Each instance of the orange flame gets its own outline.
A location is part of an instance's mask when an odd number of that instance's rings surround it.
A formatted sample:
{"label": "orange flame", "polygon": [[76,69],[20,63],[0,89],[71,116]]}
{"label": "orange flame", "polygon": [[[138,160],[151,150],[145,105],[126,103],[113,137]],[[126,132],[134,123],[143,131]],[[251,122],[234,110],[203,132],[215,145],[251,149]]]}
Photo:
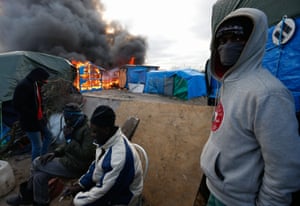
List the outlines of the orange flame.
{"label": "orange flame", "polygon": [[102,73],[103,69],[102,69],[91,63],[87,61],[83,62],[75,60],[72,60],[71,63],[76,67],[77,71],[77,73],[75,79],[73,83],[74,86],[81,91],[97,90],[102,88],[102,81],[101,83]]}
{"label": "orange flame", "polygon": [[130,66],[131,65],[134,65],[135,63],[135,58],[136,57],[132,56],[129,61]]}
{"label": "orange flame", "polygon": [[119,88],[119,69],[117,68],[114,69],[106,71],[103,72],[102,81],[103,88],[106,89]]}

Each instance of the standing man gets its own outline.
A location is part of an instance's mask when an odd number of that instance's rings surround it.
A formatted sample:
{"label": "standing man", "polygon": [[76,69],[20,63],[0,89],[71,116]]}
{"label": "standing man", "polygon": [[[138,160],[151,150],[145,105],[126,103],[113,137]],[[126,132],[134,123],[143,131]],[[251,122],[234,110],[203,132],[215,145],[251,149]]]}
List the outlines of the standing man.
{"label": "standing man", "polygon": [[264,53],[268,27],[266,15],[262,11],[251,8],[241,8],[231,13],[221,21],[212,37],[211,48],[211,70],[214,77],[220,81],[222,85],[215,109],[210,136],[201,154],[201,167],[207,178],[206,182],[211,194],[208,201],[208,206],[236,205],[251,206],[260,205],[287,206],[291,204],[292,193],[300,188],[300,140],[293,98],[288,89],[284,87],[282,83],[264,68],[261,64]]}
{"label": "standing man", "polygon": [[41,155],[46,154],[50,145],[53,140],[52,134],[51,133],[47,126],[47,121],[43,114],[43,101],[41,91],[42,86],[44,85],[49,77],[49,73],[45,70],[41,68],[37,68],[33,70],[16,86],[13,97],[13,105],[15,109],[19,115],[19,120],[22,128],[26,133],[31,143],[32,151],[32,161],[37,157]]}
{"label": "standing man", "polygon": [[143,178],[141,162],[136,151],[125,135],[122,133],[121,128],[115,125],[115,112],[108,106],[102,105],[104,106],[98,106],[93,113],[90,121],[91,131],[97,145],[96,154],[96,158],[85,175],[80,178],[77,184],[67,189],[65,194],[71,194],[76,195],[73,200],[73,204],[76,206],[99,205],[103,206],[116,205],[127,205],[133,201],[142,193],[143,185]]}

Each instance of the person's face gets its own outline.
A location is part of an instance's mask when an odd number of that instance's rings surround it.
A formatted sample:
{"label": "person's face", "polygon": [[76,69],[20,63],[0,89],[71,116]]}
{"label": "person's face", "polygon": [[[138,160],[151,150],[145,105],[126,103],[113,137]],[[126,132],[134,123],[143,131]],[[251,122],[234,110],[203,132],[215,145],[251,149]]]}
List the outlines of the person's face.
{"label": "person's face", "polygon": [[243,36],[230,33],[223,35],[217,39],[217,49],[218,51],[221,64],[226,67],[230,67],[236,63],[240,56],[244,48],[246,43],[246,39]]}
{"label": "person's face", "polygon": [[233,43],[238,42],[244,44],[246,43],[245,37],[244,39],[243,37],[239,35],[235,35],[230,33],[231,34],[226,34],[217,39],[217,44],[218,46],[227,44],[228,43]]}
{"label": "person's face", "polygon": [[97,144],[102,145],[106,143],[106,142],[110,137],[110,128],[108,127],[103,127],[97,126],[93,124],[90,125],[91,133],[92,137],[96,140]]}

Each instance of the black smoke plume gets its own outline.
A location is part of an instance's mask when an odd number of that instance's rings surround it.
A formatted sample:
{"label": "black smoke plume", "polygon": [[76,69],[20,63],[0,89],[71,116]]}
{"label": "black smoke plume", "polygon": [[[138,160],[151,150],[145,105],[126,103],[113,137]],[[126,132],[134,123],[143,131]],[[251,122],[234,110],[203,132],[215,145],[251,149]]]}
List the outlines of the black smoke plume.
{"label": "black smoke plume", "polygon": [[[135,57],[135,64],[143,64],[145,60],[147,45],[146,39],[141,36],[136,36],[132,35],[117,22],[109,23],[103,20],[103,15],[104,7],[100,0],[0,0],[0,52],[21,50],[42,52],[59,56],[66,58],[70,60],[89,61],[105,68],[111,68],[128,63],[131,57]],[[114,32],[107,32],[108,30]]]}

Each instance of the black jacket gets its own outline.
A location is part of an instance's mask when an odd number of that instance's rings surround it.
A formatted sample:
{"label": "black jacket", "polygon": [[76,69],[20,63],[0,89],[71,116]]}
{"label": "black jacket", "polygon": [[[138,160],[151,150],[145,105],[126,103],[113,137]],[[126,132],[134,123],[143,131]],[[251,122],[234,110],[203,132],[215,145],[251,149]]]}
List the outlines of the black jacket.
{"label": "black jacket", "polygon": [[38,120],[37,116],[38,108],[37,91],[37,87],[36,82],[40,80],[45,80],[48,78],[49,74],[44,70],[35,69],[30,73],[22,80],[18,84],[15,89],[13,97],[13,104],[14,108],[19,115],[19,118],[21,126],[24,131],[29,131],[31,132],[36,131],[40,131],[42,126],[42,121]]}

